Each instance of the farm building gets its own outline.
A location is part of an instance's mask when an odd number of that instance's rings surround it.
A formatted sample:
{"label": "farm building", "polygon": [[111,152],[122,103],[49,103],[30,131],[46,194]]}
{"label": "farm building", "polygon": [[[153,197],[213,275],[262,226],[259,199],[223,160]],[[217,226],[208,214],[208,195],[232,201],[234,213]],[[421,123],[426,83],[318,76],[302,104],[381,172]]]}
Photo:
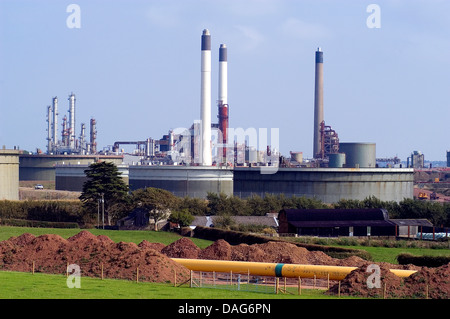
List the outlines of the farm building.
{"label": "farm building", "polygon": [[[274,215],[269,213],[264,216],[230,216],[231,220],[236,224],[241,225],[257,225],[264,226],[272,228],[277,229],[278,225],[278,222],[276,214]],[[191,224],[191,228],[195,228],[197,226],[210,227],[214,227],[214,223],[217,218],[220,218],[220,216],[196,216],[194,220]]]}
{"label": "farm building", "polygon": [[429,221],[425,219],[392,219],[391,221],[397,225],[397,231],[396,235],[400,237],[415,238],[421,238],[423,233],[434,232],[433,224]]}
{"label": "farm building", "polygon": [[383,209],[285,209],[280,211],[278,216],[279,224],[278,232],[281,234],[290,234],[310,236],[332,237],[341,236],[396,236],[396,225],[393,221],[389,219],[387,211]]}

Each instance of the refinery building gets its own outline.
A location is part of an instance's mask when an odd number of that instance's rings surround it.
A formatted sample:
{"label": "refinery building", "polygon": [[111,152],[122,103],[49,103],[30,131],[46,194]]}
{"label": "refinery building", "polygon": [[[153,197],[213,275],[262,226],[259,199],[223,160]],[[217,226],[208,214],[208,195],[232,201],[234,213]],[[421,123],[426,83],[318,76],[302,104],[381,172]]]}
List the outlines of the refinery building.
{"label": "refinery building", "polygon": [[[245,198],[253,195],[280,194],[311,197],[330,203],[345,199],[364,199],[371,196],[387,201],[400,201],[406,198],[413,198],[414,178],[414,169],[397,165],[382,168],[377,165],[376,144],[371,142],[340,141],[338,134],[331,126],[325,123],[323,99],[323,84],[324,52],[319,48],[315,53],[315,68],[313,158],[304,160],[301,152],[291,152],[290,157],[284,157],[274,145],[266,145],[257,149],[243,140],[236,139],[236,134],[250,134],[250,131],[231,129],[229,125],[228,83],[227,67],[228,63],[227,47],[224,43],[219,45],[217,115],[217,124],[212,119],[211,74],[213,70],[211,59],[211,34],[206,29],[202,32],[200,46],[201,70],[199,120],[187,124],[186,128],[170,130],[160,138],[138,138],[133,141],[113,141],[111,149],[98,149],[96,139],[97,135],[96,120],[91,118],[89,137],[85,125],[81,124],[78,137],[75,130],[76,97],[73,93],[69,96],[69,111],[62,121],[62,131],[58,134],[58,99],[54,96],[51,106],[47,106],[47,154],[20,155],[20,180],[55,180],[56,189],[80,191],[85,178],[84,171],[94,161],[111,161],[116,164],[132,190],[145,187],[156,187],[166,189],[177,195],[205,198],[208,192],[223,193]],[[130,154],[121,150],[126,145],[134,145],[136,150]]]}

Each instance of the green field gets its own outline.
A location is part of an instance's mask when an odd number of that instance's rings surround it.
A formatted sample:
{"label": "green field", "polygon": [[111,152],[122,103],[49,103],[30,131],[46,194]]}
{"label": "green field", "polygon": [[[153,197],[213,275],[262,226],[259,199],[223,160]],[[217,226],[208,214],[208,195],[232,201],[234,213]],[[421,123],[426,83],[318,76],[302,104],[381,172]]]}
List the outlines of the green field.
{"label": "green field", "polygon": [[[105,235],[115,242],[132,242],[138,244],[144,240],[151,242],[168,245],[182,237],[178,233],[168,232],[144,231],[122,231],[95,229],[88,229],[88,231],[95,235]],[[68,229],[46,228],[15,227],[14,227],[2,226],[0,228],[0,241],[6,240],[13,236],[16,237],[25,233],[29,233],[35,236],[46,234],[57,234],[66,239],[79,233],[83,229]],[[202,249],[210,245],[212,242],[207,240],[191,238],[196,245]]]}
{"label": "green field", "polygon": [[333,299],[334,297],[324,295],[323,290],[311,289],[303,289],[301,295],[248,292],[243,291],[205,288],[190,288],[187,284],[180,287],[174,287],[173,284],[140,282],[123,280],[105,279],[86,277],[81,277],[80,282],[80,288],[69,288],[67,285],[67,278],[63,275],[57,275],[38,273],[33,274],[18,272],[0,271],[0,281],[1,285],[0,294],[0,299],[300,299]]}
{"label": "green field", "polygon": [[392,247],[382,247],[360,246],[339,246],[339,247],[356,249],[365,250],[369,252],[375,262],[385,262],[394,264],[398,264],[396,257],[400,254],[406,253],[417,256],[450,256],[450,249],[419,248],[407,248],[402,247],[398,248]]}

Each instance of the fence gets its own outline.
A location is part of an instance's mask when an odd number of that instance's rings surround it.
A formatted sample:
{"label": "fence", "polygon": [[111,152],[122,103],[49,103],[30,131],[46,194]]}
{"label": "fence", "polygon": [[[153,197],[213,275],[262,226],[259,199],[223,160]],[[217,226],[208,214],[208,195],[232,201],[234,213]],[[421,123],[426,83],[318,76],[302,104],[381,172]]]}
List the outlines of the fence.
{"label": "fence", "polygon": [[334,284],[338,281],[330,281],[329,278],[325,279],[311,278],[292,278],[268,276],[263,276],[253,275],[249,273],[233,273],[231,270],[229,273],[219,272],[191,271],[189,281],[182,283],[178,286],[185,284],[189,284],[191,288],[207,288],[231,290],[264,293],[269,293],[276,294],[280,293],[291,294],[296,294],[300,295],[302,289],[329,289],[330,285]]}

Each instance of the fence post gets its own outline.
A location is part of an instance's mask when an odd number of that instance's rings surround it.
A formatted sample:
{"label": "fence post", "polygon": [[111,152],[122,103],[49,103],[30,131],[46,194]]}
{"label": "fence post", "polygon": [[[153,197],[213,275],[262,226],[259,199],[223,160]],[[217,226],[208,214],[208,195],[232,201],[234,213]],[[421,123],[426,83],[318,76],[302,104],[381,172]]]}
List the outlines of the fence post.
{"label": "fence post", "polygon": [[327,290],[329,290],[330,279],[329,272],[327,275]]}
{"label": "fence post", "polygon": [[276,279],[275,284],[276,294],[278,294],[279,286],[279,279],[277,276]]}
{"label": "fence post", "polygon": [[139,267],[137,267],[136,272],[136,282],[139,282]]}
{"label": "fence post", "polygon": [[190,272],[190,288],[192,288],[193,281],[193,277],[192,279],[193,275],[193,271],[191,269]]}
{"label": "fence post", "polygon": [[103,263],[102,261],[101,266],[101,280],[103,280],[104,276]]}
{"label": "fence post", "polygon": [[339,281],[338,284],[338,297],[340,298],[341,285],[341,281]]}
{"label": "fence post", "polygon": [[34,276],[35,266],[35,261],[33,261],[32,264],[32,273]]}
{"label": "fence post", "polygon": [[299,275],[298,280],[298,295],[301,295],[301,278]]}

